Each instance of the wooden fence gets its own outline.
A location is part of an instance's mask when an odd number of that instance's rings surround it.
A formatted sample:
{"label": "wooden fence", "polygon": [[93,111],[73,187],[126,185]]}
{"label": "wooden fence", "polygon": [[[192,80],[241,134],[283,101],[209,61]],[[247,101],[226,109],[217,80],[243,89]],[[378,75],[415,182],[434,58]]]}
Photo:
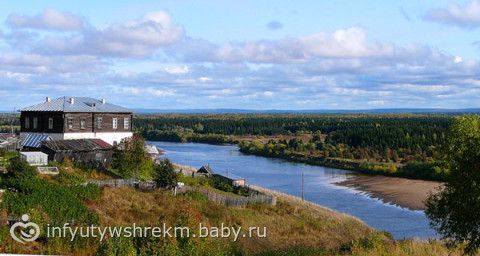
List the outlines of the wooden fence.
{"label": "wooden fence", "polygon": [[264,194],[258,191],[252,191],[251,195],[247,197],[241,196],[231,196],[220,193],[210,189],[199,187],[195,187],[185,186],[178,189],[176,193],[185,193],[193,191],[197,192],[205,196],[210,201],[227,206],[237,207],[240,206],[245,206],[249,204],[265,204],[275,206],[277,199],[275,196],[269,195]]}
{"label": "wooden fence", "polygon": [[[276,205],[277,198],[273,195],[268,195],[255,189],[251,189],[251,195],[247,197],[243,196],[236,196],[234,195],[230,196],[210,189],[199,187],[181,186],[183,187],[177,188],[177,193],[186,193],[192,191],[198,192],[207,197],[208,200],[227,206],[245,206],[249,204],[253,204],[260,203],[258,204]],[[146,190],[152,190],[156,188],[155,182],[151,181],[139,181],[132,179],[109,179],[105,180],[89,180],[82,185],[94,184],[100,187],[131,187]]]}
{"label": "wooden fence", "polygon": [[119,187],[131,187],[140,189],[145,190],[152,190],[156,188],[156,186],[155,182],[151,181],[140,181],[132,179],[109,179],[105,180],[90,180],[84,183],[83,185],[92,184],[94,184],[100,187],[106,187],[104,186],[116,188]]}

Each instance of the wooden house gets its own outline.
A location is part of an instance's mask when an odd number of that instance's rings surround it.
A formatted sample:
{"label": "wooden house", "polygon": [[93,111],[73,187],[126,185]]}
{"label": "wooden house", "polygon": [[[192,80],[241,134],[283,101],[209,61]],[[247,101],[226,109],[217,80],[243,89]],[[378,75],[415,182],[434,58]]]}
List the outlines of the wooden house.
{"label": "wooden house", "polygon": [[86,97],[63,97],[55,99],[48,98],[42,103],[21,109],[21,118],[20,116],[21,128],[20,135],[23,139],[22,146],[28,148],[39,148],[42,142],[48,140],[94,139],[100,139],[112,145],[119,143],[124,139],[132,136],[132,111],[126,108],[109,103],[104,100],[98,100]]}

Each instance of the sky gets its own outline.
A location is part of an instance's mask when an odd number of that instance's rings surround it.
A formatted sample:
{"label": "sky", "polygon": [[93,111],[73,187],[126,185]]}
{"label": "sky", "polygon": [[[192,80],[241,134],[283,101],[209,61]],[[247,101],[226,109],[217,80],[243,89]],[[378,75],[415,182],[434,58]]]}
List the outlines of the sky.
{"label": "sky", "polygon": [[480,0],[364,1],[330,1],[308,0],[301,1],[233,0],[180,0],[86,1],[0,1],[0,110],[9,111],[41,102],[47,97],[84,96],[105,100],[131,108],[166,109],[210,109],[214,108],[302,110],[307,109],[444,108],[480,108]]}

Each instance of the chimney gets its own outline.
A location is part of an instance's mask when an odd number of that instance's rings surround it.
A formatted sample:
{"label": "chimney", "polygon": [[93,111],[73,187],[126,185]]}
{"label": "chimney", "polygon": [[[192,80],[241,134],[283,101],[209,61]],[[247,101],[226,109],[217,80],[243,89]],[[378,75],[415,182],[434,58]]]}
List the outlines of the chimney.
{"label": "chimney", "polygon": [[70,102],[70,104],[74,104],[74,99],[72,96],[69,100]]}
{"label": "chimney", "polygon": [[106,102],[106,101],[103,97],[101,100],[102,105],[103,104],[107,103]]}
{"label": "chimney", "polygon": [[46,102],[51,102],[51,98],[50,97],[46,97],[46,101],[45,99]]}

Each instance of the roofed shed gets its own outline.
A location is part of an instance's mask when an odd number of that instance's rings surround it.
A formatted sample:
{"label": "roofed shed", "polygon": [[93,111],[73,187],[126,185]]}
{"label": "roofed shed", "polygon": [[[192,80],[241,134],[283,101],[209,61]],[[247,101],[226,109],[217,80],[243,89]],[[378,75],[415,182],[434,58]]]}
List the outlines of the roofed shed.
{"label": "roofed shed", "polygon": [[74,162],[86,164],[92,164],[98,167],[102,167],[104,168],[110,166],[112,162],[113,152],[113,148],[111,145],[100,139],[77,139],[73,140],[52,140],[43,142],[41,149],[44,152],[49,155],[49,160],[54,161],[61,162],[68,158]]}
{"label": "roofed shed", "polygon": [[196,177],[211,177],[213,175],[213,171],[210,167],[209,165],[205,165],[203,166],[195,172],[193,176]]}

